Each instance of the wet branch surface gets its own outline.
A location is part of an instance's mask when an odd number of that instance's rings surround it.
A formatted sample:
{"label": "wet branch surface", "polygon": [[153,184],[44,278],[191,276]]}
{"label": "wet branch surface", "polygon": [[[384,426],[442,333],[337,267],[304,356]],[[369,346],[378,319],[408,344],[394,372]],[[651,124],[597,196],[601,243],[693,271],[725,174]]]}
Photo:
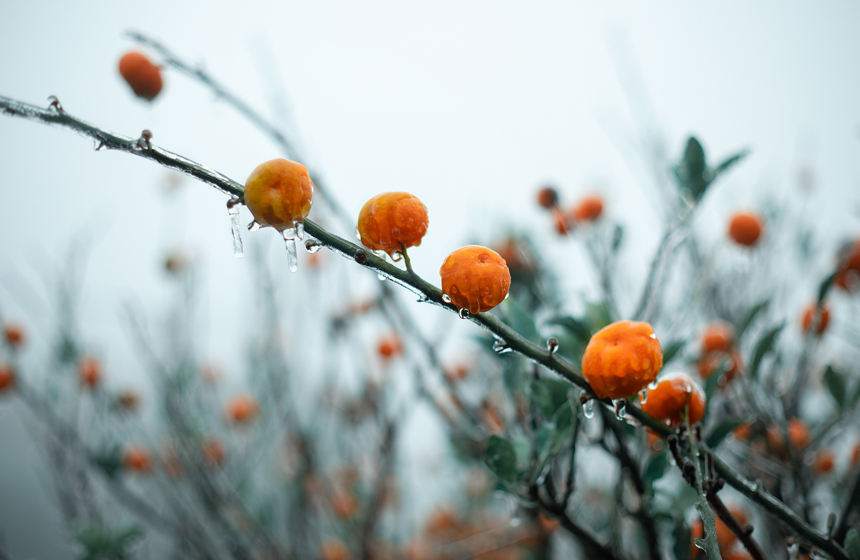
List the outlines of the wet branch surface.
{"label": "wet branch surface", "polygon": [[[186,158],[153,145],[145,136],[137,140],[111,133],[72,116],[57,104],[52,108],[42,108],[0,96],[0,110],[6,115],[68,128],[101,143],[103,148],[121,151],[154,161],[166,167],[182,172],[242,201],[244,189],[241,184],[214,170]],[[357,245],[329,232],[307,217],[304,222],[306,232],[326,247],[385,277],[415,293],[421,302],[431,303],[456,313],[456,307],[443,301],[441,290],[414,273],[399,268]],[[842,547],[817,531],[779,500],[735,471],[703,446],[703,452],[711,457],[716,473],[729,484],[783,522],[811,544],[838,560],[848,560],[848,555]],[[579,370],[571,363],[528,340],[490,313],[480,313],[466,318],[491,332],[504,347],[520,354],[547,368],[589,393],[591,389]],[[664,438],[671,434],[671,430],[636,407],[628,407],[628,415]],[[610,399],[602,399],[601,403],[607,407],[613,407]]]}

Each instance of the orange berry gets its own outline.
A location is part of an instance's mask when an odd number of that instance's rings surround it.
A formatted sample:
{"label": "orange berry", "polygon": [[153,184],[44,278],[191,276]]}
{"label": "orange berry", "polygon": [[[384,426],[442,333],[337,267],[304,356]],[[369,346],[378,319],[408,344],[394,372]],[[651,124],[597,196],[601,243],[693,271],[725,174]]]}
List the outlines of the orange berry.
{"label": "orange berry", "polygon": [[787,423],[788,440],[795,449],[802,449],[809,443],[810,437],[810,432],[808,427],[802,420],[795,418],[791,418]]}
{"label": "orange berry", "polygon": [[833,470],[835,463],[835,455],[833,451],[829,449],[824,449],[817,454],[812,469],[815,474],[824,474]]}
{"label": "orange berry", "polygon": [[763,226],[763,219],[758,214],[750,212],[738,212],[731,217],[728,234],[736,243],[746,246],[754,246],[757,242],[762,232]]}
{"label": "orange berry", "polygon": [[4,339],[9,346],[13,348],[19,348],[24,342],[24,332],[22,326],[12,323],[6,323],[3,328]]}
{"label": "orange berry", "polygon": [[539,205],[544,208],[549,209],[555,207],[558,203],[558,194],[555,188],[547,186],[539,190],[537,194],[537,200]]}
{"label": "orange berry", "polygon": [[129,85],[137,96],[151,101],[158,95],[162,88],[163,84],[160,68],[152,63],[146,56],[141,53],[132,51],[122,56],[119,62],[119,72]]}
{"label": "orange berry", "polygon": [[139,405],[139,396],[134,392],[129,390],[121,393],[116,397],[116,404],[123,409],[127,411],[136,411]]}
{"label": "orange berry", "polygon": [[837,272],[834,282],[836,286],[849,293],[855,291],[860,285],[860,272],[852,269],[844,269]]}
{"label": "orange berry", "polygon": [[404,192],[390,192],[375,196],[366,202],[359,213],[357,228],[362,244],[374,251],[383,251],[391,255],[402,250],[402,246],[410,247],[419,245],[427,231],[429,220],[426,206],[415,196]]}
{"label": "orange berry", "polygon": [[753,434],[753,426],[749,423],[741,423],[734,431],[734,436],[738,439],[745,441],[749,441],[749,440]]}
{"label": "orange berry", "polygon": [[89,356],[83,356],[78,363],[78,373],[81,384],[86,388],[93,388],[97,386],[101,378],[101,367],[100,363],[96,358]]}
{"label": "orange berry", "polygon": [[255,398],[246,394],[241,394],[233,397],[227,402],[226,409],[226,414],[228,421],[237,424],[246,424],[255,419],[260,414],[259,406]]}
{"label": "orange berry", "polygon": [[641,406],[643,410],[656,419],[665,420],[672,424],[677,425],[682,422],[681,413],[689,405],[690,422],[694,423],[700,421],[704,414],[704,406],[705,398],[703,389],[686,373],[674,372],[660,377],[655,387],[648,387],[647,399]]}
{"label": "orange berry", "polygon": [[730,325],[720,322],[709,324],[702,335],[701,340],[702,352],[707,353],[715,351],[720,351],[727,352],[732,348],[734,341],[734,330]]}
{"label": "orange berry", "polygon": [[0,393],[10,390],[15,384],[15,373],[10,364],[0,362]]}
{"label": "orange berry", "polygon": [[[801,325],[804,333],[808,333],[812,325],[814,316],[817,315],[817,304],[813,303],[808,305],[805,309],[801,319]],[[829,324],[830,314],[829,306],[822,306],[816,332],[816,336],[821,336],[824,332]]]}
{"label": "orange berry", "polygon": [[402,344],[399,338],[396,335],[392,335],[381,340],[378,345],[378,351],[381,356],[385,358],[389,358],[402,353]]}
{"label": "orange berry", "polygon": [[205,439],[201,447],[201,455],[204,465],[211,467],[221,467],[224,461],[225,451],[223,443],[219,439],[212,437]]}
{"label": "orange berry", "polygon": [[734,348],[728,352],[715,351],[705,354],[699,361],[699,371],[701,378],[706,379],[711,376],[725,360],[729,360],[725,373],[726,381],[730,381],[740,372],[742,367],[740,354]]}
{"label": "orange berry", "polygon": [[349,551],[345,544],[341,540],[334,538],[326,538],[322,543],[320,549],[320,556],[321,560],[347,560],[349,557]]}
{"label": "orange berry", "polygon": [[262,226],[272,227],[282,232],[293,228],[307,216],[312,206],[313,184],[305,165],[281,158],[262,163],[254,169],[245,184],[244,199],[256,222]]}
{"label": "orange berry", "polygon": [[[722,520],[717,517],[715,525],[718,544],[721,551],[725,550],[727,551],[736,540],[735,534],[731,532],[728,526],[723,523]],[[742,528],[746,523],[746,515],[744,511],[738,508],[729,505],[728,510],[736,519]]]}
{"label": "orange berry", "polygon": [[128,470],[141,474],[145,474],[151,472],[153,464],[151,455],[147,449],[137,444],[127,447],[123,453],[122,459],[124,467]]}
{"label": "orange berry", "polygon": [[586,348],[582,361],[583,374],[598,398],[625,398],[639,392],[655,379],[663,365],[661,348],[650,324],[644,322],[618,321],[603,328],[592,336]]}
{"label": "orange berry", "polygon": [[469,245],[456,250],[447,256],[440,270],[443,294],[459,309],[466,309],[472,314],[488,311],[503,301],[507,295],[511,282],[511,276],[505,260],[492,250],[481,246]]}
{"label": "orange berry", "polygon": [[556,207],[552,211],[552,215],[556,232],[560,235],[566,235],[573,229],[573,225],[566,214]]}
{"label": "orange berry", "polygon": [[601,197],[597,195],[592,195],[584,198],[573,208],[572,213],[573,216],[577,222],[595,221],[600,217],[603,211],[603,202]]}
{"label": "orange berry", "polygon": [[534,260],[527,246],[526,246],[513,237],[510,237],[505,239],[500,243],[492,248],[506,263],[510,270],[528,270],[532,268]]}
{"label": "orange berry", "polygon": [[841,270],[845,271],[850,270],[860,272],[860,238],[852,242],[848,242],[839,250],[838,257],[841,266]]}

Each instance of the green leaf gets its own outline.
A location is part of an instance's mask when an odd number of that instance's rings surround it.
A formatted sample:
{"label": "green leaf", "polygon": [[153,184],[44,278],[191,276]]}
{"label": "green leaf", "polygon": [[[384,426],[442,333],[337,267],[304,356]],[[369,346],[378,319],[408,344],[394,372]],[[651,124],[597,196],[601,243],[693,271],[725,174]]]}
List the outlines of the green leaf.
{"label": "green leaf", "polygon": [[682,339],[673,341],[667,344],[663,350],[663,364],[664,366],[674,358],[677,354],[687,343],[689,339]]}
{"label": "green leaf", "polygon": [[687,145],[683,154],[682,165],[688,173],[688,176],[695,177],[703,175],[706,169],[706,161],[704,149],[700,143],[696,138],[692,136],[688,138]]}
{"label": "green leaf", "polygon": [[484,452],[484,461],[493,473],[503,480],[510,482],[515,482],[518,478],[519,474],[517,468],[517,458],[513,445],[507,440],[492,434],[488,440],[486,448]]}
{"label": "green leaf", "polygon": [[691,530],[683,518],[677,520],[673,531],[674,543],[673,550],[676,560],[688,560],[691,540]]}
{"label": "green leaf", "polygon": [[711,182],[715,181],[717,177],[726,171],[731,167],[742,159],[749,155],[750,151],[746,149],[732,156],[731,156],[724,160],[714,168],[713,173],[711,178]]}
{"label": "green leaf", "polygon": [[750,325],[759,313],[767,308],[771,300],[766,299],[751,308],[738,326],[736,338],[739,341],[747,330]]}
{"label": "green leaf", "polygon": [[535,439],[535,444],[538,450],[538,460],[535,466],[535,474],[540,473],[548,460],[558,454],[566,440],[570,435],[573,418],[572,408],[568,402],[565,406],[560,407],[552,418],[537,433]]}
{"label": "green leaf", "polygon": [[645,468],[643,478],[643,482],[647,490],[650,491],[654,482],[663,476],[668,465],[668,453],[665,451],[655,454],[650,458]]}
{"label": "green leaf", "polygon": [[524,464],[528,463],[531,457],[532,449],[532,441],[528,436],[520,434],[522,435],[513,436],[512,443],[516,458],[517,464]]}
{"label": "green leaf", "polygon": [[847,533],[845,541],[845,549],[851,559],[852,560],[860,560],[860,537],[857,530],[852,528]]}
{"label": "green leaf", "polygon": [[843,375],[833,369],[831,365],[828,364],[823,376],[823,380],[825,385],[840,409],[844,409],[846,402],[846,383]]}
{"label": "green leaf", "polygon": [[706,437],[705,442],[709,448],[714,449],[724,440],[727,435],[735,430],[739,426],[744,423],[745,419],[733,418],[722,420]]}
{"label": "green leaf", "polygon": [[776,339],[785,326],[785,321],[782,324],[769,330],[758,342],[755,347],[754,356],[750,368],[750,378],[755,380],[762,360],[766,354],[774,349]]}

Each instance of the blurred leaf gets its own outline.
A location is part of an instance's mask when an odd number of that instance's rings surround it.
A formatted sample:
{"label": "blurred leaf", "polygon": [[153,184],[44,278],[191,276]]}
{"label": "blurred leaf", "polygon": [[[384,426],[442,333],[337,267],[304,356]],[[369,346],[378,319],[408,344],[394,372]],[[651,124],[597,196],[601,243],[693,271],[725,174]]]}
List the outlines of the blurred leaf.
{"label": "blurred leaf", "polygon": [[479,442],[461,433],[451,430],[450,441],[455,457],[463,461],[473,460],[481,457],[481,447]]}
{"label": "blurred leaf", "polygon": [[689,339],[682,339],[673,341],[666,345],[665,349],[663,351],[663,364],[664,366],[673,359],[676,355],[687,343]]}
{"label": "blurred leaf", "polygon": [[612,252],[616,253],[620,247],[623,241],[624,235],[624,229],[622,225],[616,224],[613,230],[612,248]]}
{"label": "blurred leaf", "polygon": [[511,327],[522,336],[535,343],[540,343],[541,339],[533,316],[531,312],[513,298],[508,298],[503,309]]}
{"label": "blurred leaf", "polygon": [[507,440],[492,434],[488,439],[486,448],[484,452],[484,461],[493,473],[503,480],[510,482],[514,482],[518,479],[517,458],[513,445]]}
{"label": "blurred leaf", "polygon": [[675,174],[681,186],[689,192],[693,199],[698,200],[702,197],[708,185],[709,181],[705,176],[707,169],[704,150],[702,146],[695,137],[689,137],[685,150],[680,163],[675,168]]}
{"label": "blurred leaf", "polygon": [[733,418],[722,420],[714,429],[709,432],[705,439],[705,443],[709,448],[714,449],[724,440],[727,435],[735,430],[739,426],[744,423],[745,419]]}
{"label": "blurred leaf", "polygon": [[548,323],[562,326],[577,338],[586,343],[590,340],[590,330],[587,326],[572,316],[558,316],[549,320]]}
{"label": "blurred leaf", "polygon": [[542,471],[543,467],[550,458],[558,454],[562,447],[565,441],[570,435],[570,431],[573,420],[572,408],[568,402],[565,406],[560,407],[550,420],[539,430],[535,438],[535,444],[538,450],[538,462],[535,473],[536,475]]}
{"label": "blurred leaf", "polygon": [[856,405],[859,400],[860,402],[860,381],[858,381],[853,392],[851,396],[848,400],[848,408],[853,409]]}
{"label": "blurred leaf", "polygon": [[845,549],[851,559],[852,560],[860,560],[860,537],[857,530],[852,528],[848,532],[845,539]]}
{"label": "blurred leaf", "polygon": [[120,471],[123,465],[121,454],[119,446],[113,446],[98,453],[93,453],[90,457],[90,461],[96,466],[102,470],[107,477],[114,477]]}
{"label": "blurred leaf", "polygon": [[768,307],[770,300],[766,299],[751,308],[738,326],[736,338],[739,341],[759,313]]}
{"label": "blurred leaf", "polygon": [[643,481],[646,489],[650,492],[654,481],[660,479],[664,474],[669,462],[667,450],[662,452],[655,454],[650,458],[644,470]]}
{"label": "blurred leaf", "polygon": [[840,409],[844,409],[846,402],[846,383],[843,375],[832,368],[832,366],[828,364],[823,376],[823,380],[825,385]]}
{"label": "blurred leaf", "polygon": [[531,460],[532,446],[532,441],[528,436],[522,435],[518,435],[513,437],[512,443],[516,458],[517,464],[526,464]]}
{"label": "blurred leaf", "polygon": [[572,388],[571,384],[569,382],[551,378],[543,380],[543,382],[549,389],[553,405],[553,412],[554,414],[561,406],[570,404],[569,395]]}
{"label": "blurred leaf", "polygon": [[750,368],[750,378],[754,380],[757,376],[760,364],[765,355],[774,349],[776,339],[785,326],[785,321],[782,324],[768,331],[756,344],[753,359]]}
{"label": "blurred leaf", "polygon": [[673,550],[676,560],[688,560],[691,540],[691,531],[683,517],[678,519],[673,530],[674,543]]}
{"label": "blurred leaf", "polygon": [[549,387],[540,380],[532,380],[530,383],[530,389],[532,402],[541,410],[543,417],[547,419],[552,417],[552,415],[555,411],[555,409]]}
{"label": "blurred leaf", "polygon": [[711,178],[711,182],[715,181],[720,175],[742,159],[749,155],[750,151],[746,149],[732,156],[731,156],[724,160],[714,168],[713,173]]}
{"label": "blurred leaf", "polygon": [[820,284],[818,294],[818,298],[817,303],[820,305],[823,301],[835,280],[838,274],[838,271],[834,271]]}
{"label": "blurred leaf", "polygon": [[611,317],[608,310],[603,302],[597,303],[588,303],[586,307],[586,311],[585,315],[588,320],[591,334],[595,333],[612,322]]}

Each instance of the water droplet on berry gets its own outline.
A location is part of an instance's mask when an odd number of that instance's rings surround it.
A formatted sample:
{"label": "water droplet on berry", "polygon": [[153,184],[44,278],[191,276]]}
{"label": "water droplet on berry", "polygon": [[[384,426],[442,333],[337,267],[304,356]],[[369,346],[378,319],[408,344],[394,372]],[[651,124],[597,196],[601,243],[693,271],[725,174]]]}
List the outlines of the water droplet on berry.
{"label": "water droplet on berry", "polygon": [[648,394],[648,390],[650,387],[650,385],[644,389],[639,393],[640,397],[640,401],[642,405],[647,403]]}
{"label": "water droplet on berry", "polygon": [[296,232],[297,237],[299,240],[303,240],[305,236],[305,232],[304,225],[302,221],[296,221],[295,220],[294,225]]}
{"label": "water droplet on berry", "polygon": [[627,399],[615,399],[612,401],[615,409],[615,415],[617,420],[622,421],[626,420],[627,416],[626,409],[627,403]]}
{"label": "water droplet on berry", "polygon": [[239,258],[243,257],[243,245],[240,233],[239,224],[239,198],[232,198],[227,203],[228,214],[229,214],[231,225],[231,231],[233,246],[233,251],[234,257]]}
{"label": "water droplet on berry", "polygon": [[451,298],[447,294],[443,294],[442,296],[442,300],[446,303],[450,303],[452,302]]}
{"label": "water droplet on berry", "polygon": [[356,226],[355,232],[356,238],[357,238],[360,243],[361,241],[361,235],[358,228]]}
{"label": "water droplet on berry", "polygon": [[[589,398],[586,400],[581,400],[581,404],[583,412],[584,417],[588,419],[592,418],[594,415],[594,398]],[[585,395],[583,392],[583,396]]]}
{"label": "water droplet on berry", "polygon": [[253,220],[248,224],[247,229],[252,232],[259,230],[262,226],[255,220]]}
{"label": "water droplet on berry", "polygon": [[548,350],[550,354],[555,354],[558,348],[559,344],[558,338],[552,337],[547,340],[547,350]]}
{"label": "water droplet on berry", "polygon": [[317,253],[323,246],[322,242],[312,238],[308,238],[310,239],[306,240],[304,245],[307,252],[311,254]]}
{"label": "water droplet on berry", "polygon": [[284,237],[288,258],[288,264],[290,272],[296,272],[298,268],[298,263],[296,243],[295,239],[296,237],[296,230],[292,228],[287,228],[282,231],[283,239]]}
{"label": "water droplet on berry", "polygon": [[467,319],[471,316],[471,312],[467,309],[466,308],[462,308],[458,311],[458,315],[460,319]]}

